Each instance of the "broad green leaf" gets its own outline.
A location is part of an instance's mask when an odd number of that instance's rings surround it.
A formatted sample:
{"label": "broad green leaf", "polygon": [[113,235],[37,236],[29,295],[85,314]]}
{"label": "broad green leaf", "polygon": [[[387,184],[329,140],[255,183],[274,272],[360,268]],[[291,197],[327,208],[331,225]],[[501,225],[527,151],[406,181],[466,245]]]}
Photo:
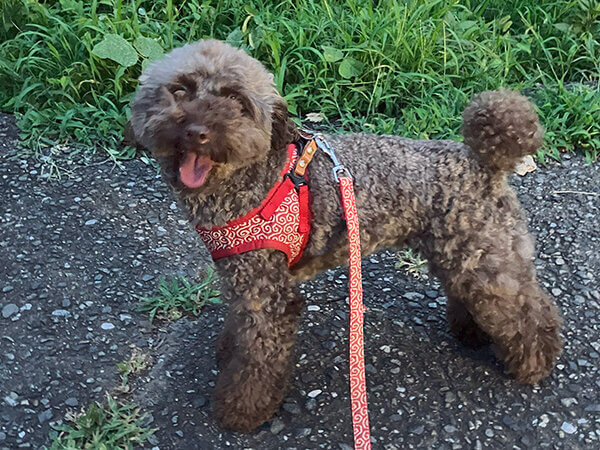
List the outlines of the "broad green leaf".
{"label": "broad green leaf", "polygon": [[102,59],[110,59],[125,67],[133,66],[138,60],[138,56],[136,51],[131,44],[118,34],[107,34],[101,42],[95,45],[92,51],[93,54]]}
{"label": "broad green leaf", "polygon": [[571,27],[571,25],[567,23],[555,23],[554,26],[557,29],[562,32],[566,32],[565,33],[569,31]]}
{"label": "broad green leaf", "polygon": [[322,46],[324,59],[329,62],[336,62],[342,59],[343,57],[343,52],[340,50],[333,47],[327,46]]}
{"label": "broad green leaf", "polygon": [[142,36],[138,36],[134,42],[134,46],[138,51],[141,55],[148,59],[154,59],[160,57],[164,53],[163,49],[159,43],[155,40],[147,37]]}
{"label": "broad green leaf", "polygon": [[236,28],[231,33],[230,32],[226,38],[226,42],[233,46],[234,46],[238,47],[242,45],[243,34],[241,29],[240,28]]}
{"label": "broad green leaf", "polygon": [[351,57],[346,57],[341,63],[338,69],[339,73],[342,77],[347,79],[355,77],[361,74],[363,67],[363,63]]}

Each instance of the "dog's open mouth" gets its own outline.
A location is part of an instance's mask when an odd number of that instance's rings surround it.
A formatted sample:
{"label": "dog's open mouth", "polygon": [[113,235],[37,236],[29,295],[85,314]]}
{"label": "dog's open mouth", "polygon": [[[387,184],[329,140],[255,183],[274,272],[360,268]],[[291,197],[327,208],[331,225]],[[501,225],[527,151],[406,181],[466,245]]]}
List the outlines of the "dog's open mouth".
{"label": "dog's open mouth", "polygon": [[208,174],[212,167],[213,163],[211,159],[205,156],[199,155],[194,152],[188,152],[184,156],[179,168],[180,181],[189,188],[197,188],[204,184]]}

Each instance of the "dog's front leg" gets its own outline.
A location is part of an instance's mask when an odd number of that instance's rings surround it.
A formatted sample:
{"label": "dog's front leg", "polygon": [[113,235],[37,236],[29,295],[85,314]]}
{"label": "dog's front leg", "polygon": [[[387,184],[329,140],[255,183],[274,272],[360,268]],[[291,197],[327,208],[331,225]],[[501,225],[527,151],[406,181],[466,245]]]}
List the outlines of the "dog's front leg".
{"label": "dog's front leg", "polygon": [[218,344],[217,359],[221,372],[214,391],[213,406],[217,419],[223,427],[238,431],[247,432],[259,426],[269,419],[277,409],[284,397],[293,362],[291,357],[297,329],[297,320],[302,308],[303,300],[294,287],[292,278],[288,270],[285,255],[279,251],[261,250],[230,257],[217,264],[224,287],[224,293],[230,304],[229,312]]}

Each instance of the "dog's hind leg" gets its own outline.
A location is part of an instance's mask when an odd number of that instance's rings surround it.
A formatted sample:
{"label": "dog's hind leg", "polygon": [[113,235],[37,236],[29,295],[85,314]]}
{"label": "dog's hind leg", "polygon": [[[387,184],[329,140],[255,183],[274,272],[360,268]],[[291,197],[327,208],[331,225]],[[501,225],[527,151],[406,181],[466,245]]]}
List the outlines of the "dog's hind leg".
{"label": "dog's hind leg", "polygon": [[214,392],[213,407],[217,419],[222,426],[237,431],[247,432],[261,425],[273,415],[284,397],[293,365],[292,354],[298,325],[297,320],[302,308],[304,300],[296,291],[283,253],[270,250],[259,250],[231,257],[217,264],[226,296],[231,305],[219,343],[217,359],[221,370]]}
{"label": "dog's hind leg", "polygon": [[561,350],[562,343],[559,335],[561,322],[557,308],[539,286],[532,261],[533,247],[532,241],[523,224],[507,229],[494,225],[491,220],[485,232],[458,233],[434,238],[425,244],[433,273],[440,278],[449,299],[449,318],[455,331],[473,330],[473,324],[491,338],[496,355],[504,362],[507,371],[523,383],[535,383],[549,374]]}

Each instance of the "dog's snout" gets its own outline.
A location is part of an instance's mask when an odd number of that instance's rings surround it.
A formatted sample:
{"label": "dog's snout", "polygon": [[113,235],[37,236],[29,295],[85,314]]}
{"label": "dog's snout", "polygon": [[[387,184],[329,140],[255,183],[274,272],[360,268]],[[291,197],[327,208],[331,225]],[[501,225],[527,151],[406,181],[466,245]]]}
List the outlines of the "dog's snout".
{"label": "dog's snout", "polygon": [[200,143],[200,144],[204,144],[210,141],[209,132],[208,128],[202,125],[194,124],[190,124],[186,129],[186,135],[189,139],[193,139]]}

